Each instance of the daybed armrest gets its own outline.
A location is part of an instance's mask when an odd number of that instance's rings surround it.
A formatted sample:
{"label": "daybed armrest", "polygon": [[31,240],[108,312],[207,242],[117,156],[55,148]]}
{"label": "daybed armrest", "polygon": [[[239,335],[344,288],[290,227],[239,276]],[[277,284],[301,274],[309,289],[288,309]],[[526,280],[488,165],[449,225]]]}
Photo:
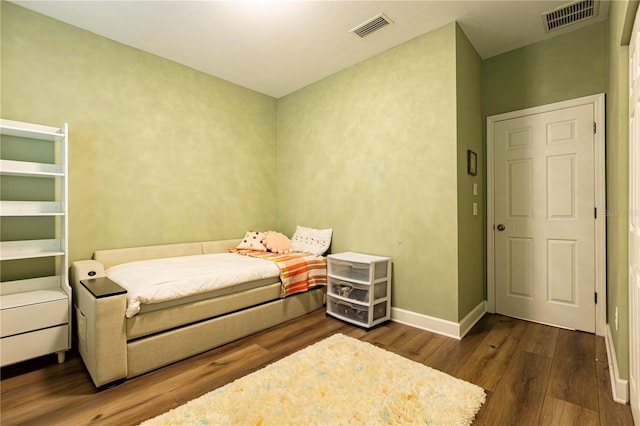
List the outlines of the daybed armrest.
{"label": "daybed armrest", "polygon": [[106,276],[103,264],[94,260],[81,260],[73,262],[70,271],[71,283],[73,286],[74,290],[79,288],[81,279],[104,277]]}
{"label": "daybed armrest", "polygon": [[[127,377],[126,321],[125,317],[126,303],[126,290],[104,276],[104,270],[99,262],[89,260],[74,262],[72,266],[72,278],[74,285],[74,297],[79,352],[89,372],[94,383],[98,387]],[[88,273],[94,271],[95,275]]]}

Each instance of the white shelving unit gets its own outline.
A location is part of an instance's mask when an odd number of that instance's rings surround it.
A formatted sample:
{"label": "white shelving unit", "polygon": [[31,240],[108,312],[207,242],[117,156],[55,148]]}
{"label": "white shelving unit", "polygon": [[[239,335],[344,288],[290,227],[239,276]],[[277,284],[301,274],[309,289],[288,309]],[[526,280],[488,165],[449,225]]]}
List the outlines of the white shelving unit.
{"label": "white shelving unit", "polygon": [[[68,278],[68,206],[67,157],[68,134],[67,123],[60,128],[1,119],[0,124],[0,134],[2,138],[2,158],[0,162],[0,177],[6,181],[2,183],[3,193],[0,202],[0,213],[5,229],[0,245],[0,259],[4,268],[12,261],[28,262],[32,258],[53,258],[52,274],[0,282],[0,365],[4,366],[51,353],[57,353],[58,362],[64,362],[65,353],[71,346],[71,289]],[[5,158],[7,147],[34,144],[54,144],[46,149],[53,154],[50,162],[32,161],[27,154],[24,162],[16,158]],[[52,188],[52,200],[48,199],[5,199],[5,192],[15,195],[24,192],[28,198],[29,189],[42,183],[43,178],[46,188]],[[53,218],[33,231],[23,222],[8,222],[13,218],[40,218]],[[47,235],[40,238],[13,239],[15,235],[36,233],[44,227]],[[13,157],[30,152],[27,148],[15,150]],[[36,189],[32,194],[41,194]],[[18,186],[12,190],[12,185]]]}
{"label": "white shelving unit", "polygon": [[391,301],[391,259],[387,257],[374,256],[350,252],[341,253],[328,255],[328,290],[327,313],[339,319],[369,328],[386,321],[390,319]]}

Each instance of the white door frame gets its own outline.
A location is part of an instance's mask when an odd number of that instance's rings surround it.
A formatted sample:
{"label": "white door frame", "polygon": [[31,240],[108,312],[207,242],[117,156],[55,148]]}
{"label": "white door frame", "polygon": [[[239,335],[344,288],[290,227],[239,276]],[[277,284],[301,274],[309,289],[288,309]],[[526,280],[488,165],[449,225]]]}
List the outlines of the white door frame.
{"label": "white door frame", "polygon": [[494,216],[495,212],[494,201],[494,123],[505,120],[588,104],[594,104],[594,118],[596,126],[594,156],[595,196],[595,207],[597,211],[597,217],[595,221],[595,290],[597,294],[595,334],[604,337],[606,324],[606,214],[605,147],[605,94],[597,94],[576,99],[544,105],[487,117],[487,311],[495,314],[495,275]]}
{"label": "white door frame", "polygon": [[[638,303],[638,285],[640,262],[640,216],[640,188],[637,183],[640,178],[640,154],[639,149],[640,113],[637,103],[640,81],[640,42],[638,38],[640,34],[640,9],[636,13],[629,48],[629,168],[629,197],[628,201],[629,249],[628,261],[629,265],[628,301],[629,311],[629,377],[627,389],[633,418],[636,424],[640,424],[640,342],[639,323],[640,307]],[[612,385],[615,379],[612,375]]]}

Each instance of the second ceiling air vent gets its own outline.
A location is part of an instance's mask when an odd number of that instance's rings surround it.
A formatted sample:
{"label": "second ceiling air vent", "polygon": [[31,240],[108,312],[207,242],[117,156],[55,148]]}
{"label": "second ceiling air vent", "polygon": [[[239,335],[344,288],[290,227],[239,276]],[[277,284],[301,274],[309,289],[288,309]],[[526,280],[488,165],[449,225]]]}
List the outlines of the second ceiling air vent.
{"label": "second ceiling air vent", "polygon": [[545,32],[549,32],[563,28],[570,25],[593,18],[598,16],[599,2],[598,0],[583,0],[574,2],[543,14],[542,18]]}
{"label": "second ceiling air vent", "polygon": [[366,37],[373,33],[378,31],[394,23],[385,15],[382,13],[351,29],[350,32],[351,32],[362,38]]}

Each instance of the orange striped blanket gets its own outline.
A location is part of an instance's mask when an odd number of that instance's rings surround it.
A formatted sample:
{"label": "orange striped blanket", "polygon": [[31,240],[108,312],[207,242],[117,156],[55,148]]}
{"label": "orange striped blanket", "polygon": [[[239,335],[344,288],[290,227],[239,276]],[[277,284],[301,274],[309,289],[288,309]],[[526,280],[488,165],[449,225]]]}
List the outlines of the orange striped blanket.
{"label": "orange striped blanket", "polygon": [[232,248],[228,251],[248,256],[270,260],[274,262],[280,268],[281,290],[281,298],[296,293],[303,292],[314,286],[327,285],[327,277],[326,258],[306,253],[293,252],[284,254],[243,249]]}

